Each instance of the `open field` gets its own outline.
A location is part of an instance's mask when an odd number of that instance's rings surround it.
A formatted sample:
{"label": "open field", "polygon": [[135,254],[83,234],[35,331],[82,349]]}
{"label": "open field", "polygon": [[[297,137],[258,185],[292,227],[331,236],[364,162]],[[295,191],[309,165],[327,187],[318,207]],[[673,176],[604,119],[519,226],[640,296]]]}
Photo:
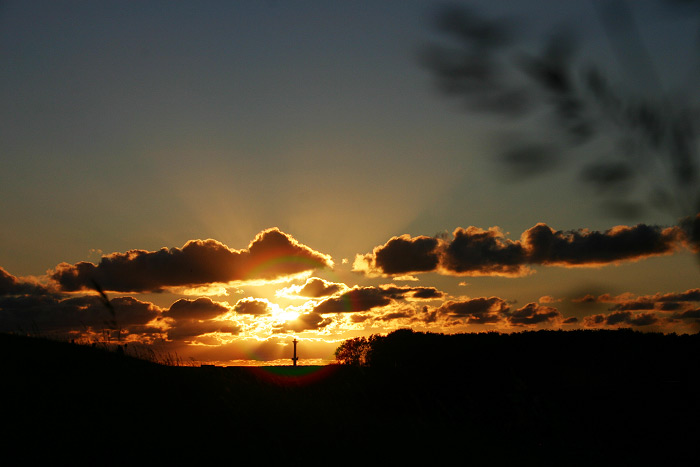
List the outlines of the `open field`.
{"label": "open field", "polygon": [[[688,466],[697,456],[699,401],[698,353],[698,336],[668,336],[613,332],[605,334],[527,333],[509,342],[492,336],[490,344],[484,338],[461,363],[414,364],[398,359],[388,366],[367,368],[334,365],[325,367],[231,367],[225,368],[169,367],[89,347],[11,335],[0,335],[0,348],[2,352],[3,450],[17,452],[27,460],[40,458],[58,463],[105,465],[224,460],[233,464],[251,459],[264,464],[277,461],[290,465],[341,465],[369,461],[445,462],[456,456],[466,464],[639,465],[640,461]],[[537,341],[549,345],[556,341],[572,345],[545,350]]]}

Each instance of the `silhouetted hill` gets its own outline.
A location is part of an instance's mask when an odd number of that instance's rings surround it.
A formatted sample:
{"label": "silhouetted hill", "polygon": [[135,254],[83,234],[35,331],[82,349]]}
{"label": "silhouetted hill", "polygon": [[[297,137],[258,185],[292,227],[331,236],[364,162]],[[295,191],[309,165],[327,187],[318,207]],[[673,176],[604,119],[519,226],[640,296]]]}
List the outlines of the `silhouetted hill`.
{"label": "silhouetted hill", "polygon": [[633,333],[629,331],[591,332],[536,332],[513,335],[479,334],[450,336],[399,331],[382,338],[371,367],[331,366],[327,367],[225,368],[170,367],[134,359],[105,350],[27,337],[0,335],[2,356],[3,451],[21,452],[25,459],[49,460],[54,464],[133,465],[220,461],[270,463],[279,461],[289,465],[347,465],[361,462],[441,465],[457,457],[463,465],[644,465],[693,465],[698,456],[698,381],[699,337]]}

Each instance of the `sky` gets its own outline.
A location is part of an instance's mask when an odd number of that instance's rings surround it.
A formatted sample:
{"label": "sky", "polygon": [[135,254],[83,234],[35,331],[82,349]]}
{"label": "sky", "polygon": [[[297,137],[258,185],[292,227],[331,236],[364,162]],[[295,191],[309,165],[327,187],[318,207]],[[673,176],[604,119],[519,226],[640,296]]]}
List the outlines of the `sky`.
{"label": "sky", "polygon": [[463,332],[633,328],[640,331],[694,333],[699,331],[700,304],[696,183],[696,90],[698,14],[690,1],[466,1],[450,4],[421,1],[109,1],[58,1],[0,1],[0,168],[0,330],[92,343],[127,343],[132,351],[176,355],[184,361],[237,365],[290,363],[294,337],[302,364],[328,364],[342,340],[405,328],[431,332]]}

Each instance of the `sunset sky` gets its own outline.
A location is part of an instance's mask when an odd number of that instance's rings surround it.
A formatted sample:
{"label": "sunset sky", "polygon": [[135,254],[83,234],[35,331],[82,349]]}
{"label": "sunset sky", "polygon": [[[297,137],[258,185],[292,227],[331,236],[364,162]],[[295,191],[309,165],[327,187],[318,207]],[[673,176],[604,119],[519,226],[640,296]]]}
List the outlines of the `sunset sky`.
{"label": "sunset sky", "polygon": [[[644,188],[674,185],[657,167],[641,167],[637,188],[625,190],[623,205],[621,187],[583,183],[582,170],[622,150],[613,125],[587,144],[573,146],[562,134],[544,99],[536,111],[513,117],[477,109],[457,92],[447,93],[425,57],[431,46],[454,47],[436,19],[441,3],[421,1],[75,1],[0,1],[0,207],[0,330],[92,342],[106,340],[105,329],[121,328],[120,341],[196,361],[229,364],[290,364],[292,338],[298,338],[301,364],[330,362],[341,340],[406,327],[435,333],[631,327],[638,330],[686,333],[700,330],[697,244],[681,226],[698,212],[650,207]],[[605,24],[607,7],[622,2],[545,0],[524,2],[484,0],[457,3],[492,21],[506,21],[513,38],[501,59],[517,65],[519,57],[538,56],[554,30],[576,36],[575,70],[596,67],[623,98],[663,101],[669,115],[677,116],[697,103],[698,14],[690,7],[657,0],[629,2],[637,34]],[[536,155],[537,171],[505,165],[522,155]],[[515,65],[502,75],[517,83],[528,83]],[[487,87],[478,94],[485,99],[494,88]],[[96,286],[111,300],[108,308]]]}

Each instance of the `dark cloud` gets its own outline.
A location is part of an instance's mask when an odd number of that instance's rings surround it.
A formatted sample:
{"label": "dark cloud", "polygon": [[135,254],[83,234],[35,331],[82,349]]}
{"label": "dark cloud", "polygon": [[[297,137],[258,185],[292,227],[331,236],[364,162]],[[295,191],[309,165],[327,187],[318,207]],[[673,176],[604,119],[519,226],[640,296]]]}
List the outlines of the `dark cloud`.
{"label": "dark cloud", "polygon": [[413,313],[409,311],[398,311],[394,312],[383,314],[375,319],[381,321],[392,321],[394,320],[413,317]]}
{"label": "dark cloud", "polygon": [[647,295],[636,297],[631,294],[627,293],[616,296],[612,296],[609,294],[603,294],[596,297],[591,294],[579,299],[573,299],[574,302],[599,303],[611,303],[610,311],[624,311],[655,310],[667,312],[681,310],[687,310],[693,308],[692,302],[696,302],[700,301],[700,289],[690,289],[686,291],[678,293],[659,293],[652,295]]}
{"label": "dark cloud", "polygon": [[359,312],[365,311],[395,303],[399,300],[433,300],[443,298],[445,294],[434,287],[408,286],[398,286],[390,284],[374,287],[370,286],[364,287],[356,287],[336,296],[328,298],[317,305],[314,311],[320,313]]}
{"label": "dark cloud", "polygon": [[226,306],[215,302],[208,298],[203,297],[195,300],[181,299],[172,304],[169,309],[165,314],[167,316],[177,320],[182,319],[195,319],[202,320],[211,319],[230,311]]}
{"label": "dark cloud", "polygon": [[597,299],[594,295],[590,294],[586,294],[585,296],[578,298],[574,298],[573,297],[572,302],[579,303],[594,303],[598,300]]}
{"label": "dark cloud", "polygon": [[391,239],[384,245],[373,248],[372,253],[356,256],[353,269],[371,275],[388,275],[424,272],[437,272],[442,274],[458,276],[520,276],[530,273],[530,265],[548,265],[569,267],[582,266],[596,266],[643,259],[650,256],[670,254],[686,243],[684,231],[679,227],[665,228],[640,224],[632,227],[618,226],[603,232],[583,230],[567,231],[555,231],[542,222],[522,233],[520,240],[514,241],[509,239],[496,227],[485,230],[473,227],[455,229],[452,240],[440,238],[400,236]]}
{"label": "dark cloud", "polygon": [[433,287],[413,286],[396,286],[392,284],[387,285],[380,285],[379,288],[389,297],[395,299],[424,300],[434,300],[443,298],[446,295],[441,291]]}
{"label": "dark cloud", "polygon": [[520,240],[528,253],[528,261],[535,264],[570,266],[588,266],[615,263],[622,261],[637,260],[651,256],[669,254],[675,251],[681,243],[683,238],[681,230],[675,227],[665,228],[640,224],[633,227],[618,226],[604,232],[583,230],[573,231],[556,231],[544,224],[540,223],[525,232]]}
{"label": "dark cloud", "polygon": [[49,292],[47,288],[31,280],[17,278],[6,271],[4,268],[0,267],[0,296],[15,295],[23,295],[48,294]]}
{"label": "dark cloud", "polygon": [[356,312],[367,311],[373,308],[384,306],[394,302],[387,292],[379,288],[373,287],[356,287],[338,296],[329,298],[321,302],[315,307],[313,311],[320,314],[331,313]]}
{"label": "dark cloud", "polygon": [[299,332],[311,330],[318,330],[332,323],[332,318],[325,318],[318,313],[315,312],[301,313],[296,319],[288,321],[279,326],[274,327],[274,332]]}
{"label": "dark cloud", "polygon": [[132,250],[122,253],[113,253],[102,258],[99,264],[80,262],[74,265],[60,263],[49,275],[65,291],[73,291],[91,289],[95,280],[104,290],[124,292],[160,291],[167,287],[190,286],[237,281],[272,280],[299,273],[332,266],[331,258],[297,242],[293,237],[274,228],[259,233],[246,250],[234,250],[215,240],[191,240],[181,248],[164,248],[158,251]]}
{"label": "dark cloud", "polygon": [[315,298],[330,296],[346,288],[345,284],[329,282],[319,278],[308,278],[303,286],[296,291],[295,295],[302,297]]}
{"label": "dark cloud", "polygon": [[428,322],[435,321],[440,316],[452,321],[465,322],[469,324],[493,324],[500,323],[518,326],[532,326],[543,323],[550,324],[563,320],[561,314],[556,308],[542,305],[533,302],[515,310],[504,300],[498,297],[479,297],[456,301],[447,301],[433,311],[433,315],[426,306],[417,316],[421,321]]}
{"label": "dark cloud", "polygon": [[700,288],[690,289],[684,292],[680,293],[673,293],[661,294],[657,295],[658,301],[665,302],[683,302],[700,301]]}
{"label": "dark cloud", "polygon": [[465,320],[469,324],[484,324],[500,322],[508,312],[510,308],[508,304],[502,299],[497,297],[482,297],[458,301],[447,301],[437,308],[437,313],[454,319]]}
{"label": "dark cloud", "polygon": [[427,300],[440,299],[446,295],[444,293],[432,287],[415,287],[413,291],[410,294],[411,298],[416,299],[423,299]]}
{"label": "dark cloud", "polygon": [[658,304],[658,309],[662,311],[674,311],[679,309],[683,306],[681,303],[677,302],[662,302]]}
{"label": "dark cloud", "polygon": [[234,311],[239,314],[258,315],[270,314],[272,310],[270,308],[270,304],[267,300],[249,297],[239,300],[234,307]]}
{"label": "dark cloud", "polygon": [[488,275],[519,276],[527,273],[525,253],[520,243],[506,239],[502,232],[496,228],[485,230],[474,227],[468,227],[467,229],[457,228],[453,234],[454,238],[444,249],[441,258],[441,267],[447,274],[462,275]]}
{"label": "dark cloud", "polygon": [[105,328],[114,328],[114,324],[126,331],[131,327],[144,325],[161,314],[162,310],[154,304],[141,301],[131,297],[120,297],[109,300],[115,312],[113,316],[98,295],[91,295],[61,299],[51,295],[36,295],[32,296],[13,296],[0,298],[0,332],[15,332],[50,333],[74,331],[98,331]]}
{"label": "dark cloud", "polygon": [[534,325],[542,323],[551,323],[561,318],[561,314],[557,309],[552,307],[539,305],[536,303],[530,303],[521,308],[513,311],[512,311],[508,317],[508,323],[515,325]]}
{"label": "dark cloud", "polygon": [[180,299],[173,303],[163,315],[167,322],[167,338],[174,341],[192,341],[205,334],[216,333],[239,334],[240,326],[234,322],[216,319],[230,311],[229,307],[205,297],[194,300]]}
{"label": "dark cloud", "polygon": [[651,300],[643,298],[638,298],[640,299],[631,300],[615,304],[609,309],[612,311],[625,311],[632,310],[630,311],[641,310],[653,310],[655,307],[655,302]]}
{"label": "dark cloud", "polygon": [[696,253],[700,253],[700,214],[698,214],[693,217],[684,218],[680,225],[684,232],[686,241],[690,249]]}
{"label": "dark cloud", "polygon": [[700,308],[696,308],[694,309],[689,309],[681,312],[675,313],[672,316],[673,319],[678,319],[682,320],[691,319],[700,319]]}
{"label": "dark cloud", "polygon": [[654,324],[659,321],[658,317],[653,313],[633,313],[630,311],[616,311],[607,315],[601,314],[584,317],[584,325],[589,327],[604,326],[617,326],[622,325],[645,326]]}
{"label": "dark cloud", "polygon": [[387,275],[434,271],[437,267],[439,262],[439,254],[436,250],[439,244],[439,239],[423,236],[411,238],[408,234],[391,238],[385,245],[374,248],[372,253],[357,257],[353,268],[370,271],[377,271]]}
{"label": "dark cloud", "polygon": [[573,324],[578,322],[578,318],[576,317],[570,317],[565,319],[561,322],[564,324]]}

